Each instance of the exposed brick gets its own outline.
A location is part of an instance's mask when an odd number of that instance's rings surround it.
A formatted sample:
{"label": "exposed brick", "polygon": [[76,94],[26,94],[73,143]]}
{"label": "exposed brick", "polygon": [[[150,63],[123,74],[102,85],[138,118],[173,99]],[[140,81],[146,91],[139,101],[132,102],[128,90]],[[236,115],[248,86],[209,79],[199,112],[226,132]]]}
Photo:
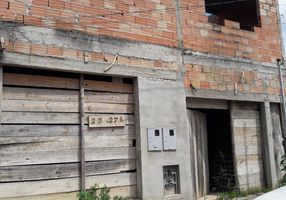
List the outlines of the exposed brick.
{"label": "exposed brick", "polygon": [[77,59],[83,61],[84,59],[84,52],[82,51],[77,51]]}
{"label": "exposed brick", "polygon": [[[103,62],[104,60],[104,55],[100,53],[92,52],[91,55],[91,60],[97,62],[95,61]],[[121,57],[117,58],[120,59],[120,58]]]}
{"label": "exposed brick", "polygon": [[[167,8],[173,8],[173,1],[169,0],[117,0],[76,0],[72,1],[60,0],[33,0],[31,5],[29,14],[25,13],[26,9],[25,3],[23,3],[28,1],[11,0],[8,5],[8,0],[2,0],[0,3],[0,20],[23,22],[30,25],[43,26],[59,29],[84,32],[93,35],[104,35],[117,38],[168,46],[173,47],[177,47],[176,20],[175,11]],[[275,7],[267,2],[261,4],[261,9],[266,16],[261,16],[262,27],[255,27],[253,32],[239,29],[239,24],[236,22],[225,20],[225,26],[215,25],[207,22],[208,18],[205,15],[205,8],[202,6],[189,12],[190,10],[182,10],[183,35],[185,48],[204,53],[243,58],[264,62],[275,62],[276,58],[281,57],[280,40]],[[235,74],[234,70],[226,69],[217,72],[217,66],[207,70],[208,66],[188,66],[193,79],[196,78],[195,84],[200,85],[200,82],[207,81],[214,81],[223,85],[216,85],[216,89],[222,89],[226,83],[226,89],[231,88],[232,81],[238,81],[239,75]],[[177,64],[158,61],[140,60],[125,58],[119,58],[118,62],[146,67],[152,62],[153,67],[175,70],[178,68]],[[246,84],[254,84],[257,79],[257,74],[250,73],[245,75],[246,79]],[[182,5],[187,8],[199,1],[196,0],[182,0]],[[91,60],[102,60],[102,55],[91,54]],[[163,12],[139,12],[147,9],[159,9]],[[74,19],[76,14],[80,17],[78,22]],[[34,48],[32,45],[31,51],[35,54]],[[76,59],[83,59],[78,54]],[[248,87],[242,88],[242,90],[247,90]],[[189,79],[191,75],[186,75]],[[272,92],[277,89],[271,89]]]}
{"label": "exposed brick", "polygon": [[48,46],[47,51],[47,56],[55,57],[60,58],[64,57],[63,56],[63,49],[59,47],[52,46]]}
{"label": "exposed brick", "polygon": [[49,7],[51,8],[60,9],[64,9],[64,5],[65,5],[63,0],[49,0]]}
{"label": "exposed brick", "polygon": [[162,61],[158,60],[154,61],[154,67],[156,67],[161,68],[162,66]]}
{"label": "exposed brick", "polygon": [[3,10],[8,9],[8,1],[4,0],[3,0],[1,1],[0,2],[0,9],[5,9]]}
{"label": "exposed brick", "polygon": [[46,56],[47,52],[47,46],[45,45],[31,44],[31,54],[43,56]]}
{"label": "exposed brick", "polygon": [[15,42],[14,45],[14,51],[20,53],[26,54],[30,54],[30,44],[28,43],[19,42]]}
{"label": "exposed brick", "polygon": [[61,11],[60,10],[56,10],[51,8],[47,8],[46,11],[46,17],[51,18],[55,18],[59,20],[61,16]]}
{"label": "exposed brick", "polygon": [[41,19],[42,18],[33,16],[25,15],[24,16],[24,22],[25,24],[29,24],[38,26],[42,25],[41,20]]}
{"label": "exposed brick", "polygon": [[13,1],[14,2],[10,2],[9,5],[9,10],[11,10],[11,11],[16,13],[20,13],[24,14],[26,10],[26,8],[23,2],[19,2]]}
{"label": "exposed brick", "polygon": [[46,8],[49,4],[49,0],[34,0],[32,1],[33,5],[46,6]]}
{"label": "exposed brick", "polygon": [[85,6],[84,6],[80,4],[75,3],[71,3],[71,9],[73,12],[80,13],[85,13]]}
{"label": "exposed brick", "polygon": [[77,60],[77,50],[69,49],[65,49],[67,48],[63,49],[63,57],[66,58]]}
{"label": "exposed brick", "polygon": [[12,41],[7,41],[5,48],[5,51],[14,51],[14,42]]}
{"label": "exposed brick", "polygon": [[200,82],[200,88],[203,89],[209,89],[210,87],[210,83],[208,82]]}
{"label": "exposed brick", "polygon": [[9,21],[14,21],[16,16],[16,14],[11,12],[7,10],[1,10],[0,8],[0,20]]}
{"label": "exposed brick", "polygon": [[45,16],[46,14],[46,8],[44,7],[33,5],[30,7],[30,14],[34,16]]}

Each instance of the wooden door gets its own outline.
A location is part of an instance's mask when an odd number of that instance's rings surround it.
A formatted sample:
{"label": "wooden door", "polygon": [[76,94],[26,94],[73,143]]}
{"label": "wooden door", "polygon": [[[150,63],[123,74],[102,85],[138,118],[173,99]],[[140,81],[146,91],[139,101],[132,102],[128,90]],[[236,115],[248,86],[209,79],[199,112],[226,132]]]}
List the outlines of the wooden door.
{"label": "wooden door", "polygon": [[246,190],[250,188],[260,188],[264,186],[264,173],[262,155],[261,127],[261,121],[260,117],[259,104],[254,102],[232,102],[230,111],[232,124],[233,143],[234,153],[234,165],[236,169],[236,182],[239,187]]}
{"label": "wooden door", "polygon": [[[42,73],[26,72],[22,74],[8,71],[4,73],[3,80],[2,114],[0,140],[0,199],[8,197],[14,198],[18,197],[30,199],[44,199],[46,194],[60,194],[52,197],[56,199],[75,199],[76,193],[79,189],[79,169],[80,165],[79,136],[80,125],[79,102],[79,75],[75,74],[68,75],[60,72],[61,76],[54,72],[52,77],[49,72]],[[132,84],[121,83],[110,81],[101,81],[90,77],[85,80],[84,110],[85,110],[84,123],[86,170],[86,187],[88,188],[96,183],[105,184],[112,188],[111,192],[118,195],[136,197],[135,137],[134,124],[133,97],[133,88]],[[127,125],[122,127],[88,128],[88,115],[107,116],[121,114]]]}
{"label": "wooden door", "polygon": [[208,163],[207,140],[207,133],[206,118],[205,114],[197,111],[189,110],[188,111],[189,131],[191,148],[191,152],[192,160],[191,160],[193,183],[193,190],[195,193],[195,198],[198,199],[206,195],[209,191],[209,180]]}

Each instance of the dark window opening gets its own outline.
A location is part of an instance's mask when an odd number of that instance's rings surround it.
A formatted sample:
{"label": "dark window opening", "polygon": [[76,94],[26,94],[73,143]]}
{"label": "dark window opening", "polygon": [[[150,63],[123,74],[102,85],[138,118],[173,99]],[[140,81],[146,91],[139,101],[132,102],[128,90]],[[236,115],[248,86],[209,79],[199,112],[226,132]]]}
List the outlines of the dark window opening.
{"label": "dark window opening", "polygon": [[231,0],[205,0],[206,15],[208,16],[208,19],[210,23],[212,23],[220,25],[224,25],[224,19],[237,22],[240,24],[240,29],[251,31],[254,31],[254,27],[261,27],[260,13],[259,8],[259,1],[257,0],[239,0],[235,1]]}

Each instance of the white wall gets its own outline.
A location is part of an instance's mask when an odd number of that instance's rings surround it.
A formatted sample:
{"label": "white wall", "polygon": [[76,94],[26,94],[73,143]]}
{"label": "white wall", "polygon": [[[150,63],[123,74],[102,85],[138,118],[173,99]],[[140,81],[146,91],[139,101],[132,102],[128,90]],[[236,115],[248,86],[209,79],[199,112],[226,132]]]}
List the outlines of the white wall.
{"label": "white wall", "polygon": [[283,40],[283,44],[285,51],[286,49],[286,0],[278,0],[279,4],[280,15],[281,21],[282,34]]}

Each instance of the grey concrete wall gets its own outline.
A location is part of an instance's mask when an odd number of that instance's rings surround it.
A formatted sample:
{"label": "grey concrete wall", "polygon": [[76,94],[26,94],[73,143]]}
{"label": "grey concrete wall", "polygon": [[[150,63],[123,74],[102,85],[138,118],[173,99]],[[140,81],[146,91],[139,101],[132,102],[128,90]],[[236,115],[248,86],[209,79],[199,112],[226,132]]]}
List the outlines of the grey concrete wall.
{"label": "grey concrete wall", "polygon": [[[138,105],[140,118],[139,121],[140,126],[141,156],[142,180],[142,195],[144,200],[182,199],[191,200],[192,193],[190,161],[190,149],[187,122],[185,94],[183,85],[181,82],[150,79],[138,78]],[[176,127],[177,133],[177,150],[172,152],[148,152],[147,145],[147,128],[151,128],[154,127]],[[163,165],[179,165],[180,173],[181,194],[170,197],[164,197],[163,178]]]}

